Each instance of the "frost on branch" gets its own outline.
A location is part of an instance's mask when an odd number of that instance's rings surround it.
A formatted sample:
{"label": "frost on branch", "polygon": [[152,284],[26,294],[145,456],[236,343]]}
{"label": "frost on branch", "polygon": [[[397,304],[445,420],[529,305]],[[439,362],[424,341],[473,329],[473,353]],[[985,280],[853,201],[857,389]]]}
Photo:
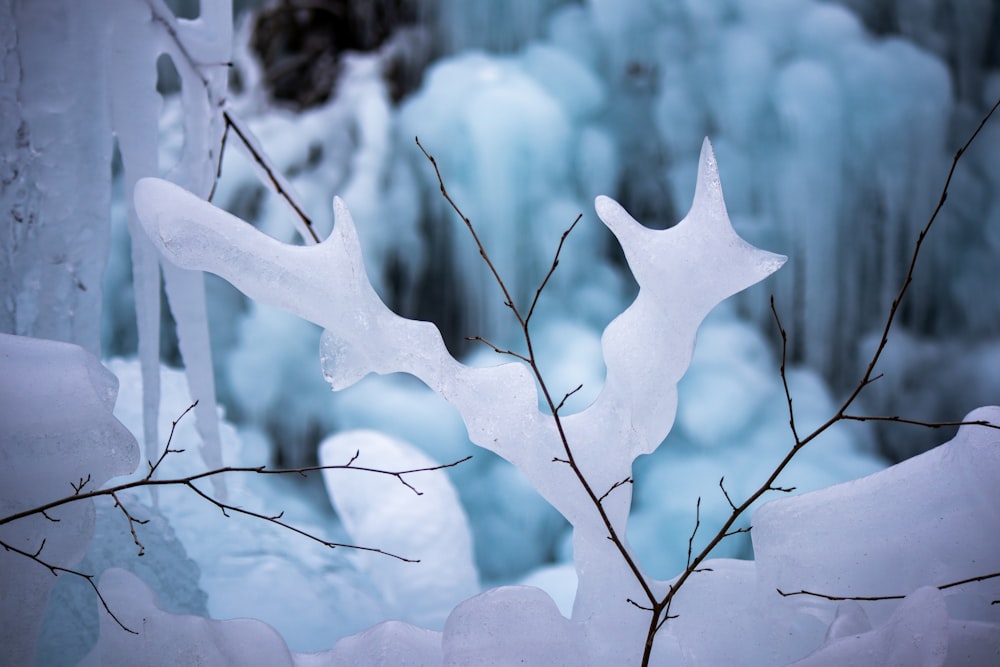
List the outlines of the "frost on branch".
{"label": "frost on branch", "polygon": [[[499,454],[519,467],[542,495],[573,524],[575,555],[580,582],[573,618],[585,624],[588,654],[595,660],[637,662],[646,632],[626,598],[643,599],[634,575],[622,566],[621,555],[607,538],[607,529],[570,466],[553,417],[540,412],[533,378],[525,366],[515,363],[491,368],[470,368],[451,358],[433,324],[404,319],[391,312],[378,298],[367,277],[353,220],[342,201],[334,200],[336,226],[330,237],[315,247],[293,247],[269,238],[237,218],[164,181],[146,178],[136,186],[135,205],[145,228],[166,256],[180,267],[216,272],[253,299],[282,308],[325,327],[321,348],[324,372],[334,389],[345,388],[370,373],[407,372],[417,377],[460,410],[472,441]],[[689,364],[698,324],[717,303],[779,269],[785,258],[752,247],[735,234],[726,212],[714,155],[706,139],[702,152],[694,203],[687,217],[673,228],[656,232],[642,227],[611,199],[601,196],[596,203],[598,214],[620,241],[641,289],[634,303],[607,327],[602,342],[607,368],[607,384],[592,406],[562,421],[579,470],[596,492],[613,527],[623,536],[632,492],[620,481],[630,476],[634,457],[654,450],[671,428],[676,409],[676,384]]]}

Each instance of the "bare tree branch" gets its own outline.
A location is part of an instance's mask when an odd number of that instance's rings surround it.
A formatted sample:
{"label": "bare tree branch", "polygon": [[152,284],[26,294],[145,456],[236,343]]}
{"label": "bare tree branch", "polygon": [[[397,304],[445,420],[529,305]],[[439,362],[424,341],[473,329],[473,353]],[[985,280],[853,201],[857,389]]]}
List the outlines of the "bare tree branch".
{"label": "bare tree branch", "polygon": [[[820,598],[833,601],[845,601],[849,600],[858,601],[879,601],[904,599],[907,595],[899,594],[895,595],[873,596],[840,596],[804,590],[789,592],[782,591],[781,589],[775,589],[782,597],[801,596],[808,596]],[[936,586],[938,590],[945,590],[971,583],[985,581],[993,578],[1000,577],[1000,571],[988,574],[976,576]]]}
{"label": "bare tree branch", "polygon": [[[662,610],[669,616],[670,606],[677,592],[692,574],[724,538],[740,531],[731,529],[733,525],[761,496],[770,491],[790,492],[794,488],[776,486],[775,481],[801,449],[838,422],[848,420],[861,421],[861,417],[848,415],[847,411],[860,394],[863,389],[881,376],[874,373],[876,366],[887,343],[895,317],[912,281],[916,265],[924,242],[947,198],[949,187],[959,160],[1000,105],[1000,98],[986,114],[966,142],[955,154],[938,202],[928,221],[918,235],[907,272],[899,291],[889,308],[879,343],[858,383],[833,416],[804,437],[800,437],[796,425],[792,398],[786,373],[787,334],[782,324],[772,297],[771,308],[782,342],[780,373],[788,407],[790,427],[795,443],[765,481],[741,504],[732,508],[731,515],[704,549],[693,560],[672,586],[662,600]],[[647,665],[653,642],[653,635],[649,635],[642,665]],[[892,417],[866,417],[865,419],[911,423],[907,420]],[[988,422],[968,422],[966,423],[995,428],[1000,427]],[[960,425],[966,422],[942,422],[941,425]],[[663,626],[661,622],[655,625],[656,630]],[[930,426],[929,422],[920,425]]]}
{"label": "bare tree branch", "polygon": [[[453,467],[473,458],[469,456],[448,464],[395,471],[390,471],[354,465],[360,453],[356,451],[346,464],[304,467],[292,469],[269,469],[265,466],[251,467],[225,467],[175,479],[153,479],[153,475],[168,455],[182,453],[184,449],[171,449],[177,423],[195,407],[197,401],[182,412],[173,422],[166,444],[156,463],[146,461],[149,468],[146,476],[136,481],[87,492],[82,491],[91,481],[90,475],[76,483],[70,482],[74,494],[0,518],[0,526],[31,516],[40,515],[54,523],[60,520],[48,515],[50,510],[80,501],[109,495],[128,522],[129,530],[141,558],[145,553],[145,548],[136,531],[136,526],[147,524],[148,520],[137,519],[126,506],[118,494],[128,490],[164,486],[185,486],[197,495],[218,508],[226,518],[233,512],[274,524],[330,548],[340,547],[384,555],[408,563],[417,563],[421,561],[376,548],[330,541],[282,520],[284,512],[273,515],[267,515],[226,503],[202,491],[194,482],[229,473],[250,473],[266,475],[295,475],[307,476],[309,472],[328,470],[347,470],[392,476],[417,495],[423,494],[405,478],[410,475]],[[0,543],[6,550],[23,556],[49,569],[54,575],[63,572],[85,579],[94,590],[105,609],[121,628],[133,634],[138,634],[124,625],[112,611],[95,584],[93,575],[49,563],[40,557],[45,544],[44,538],[35,553],[26,552],[2,541]]]}
{"label": "bare tree branch", "polygon": [[919,420],[909,419],[897,416],[868,416],[845,414],[841,416],[843,420],[863,422],[872,421],[882,421],[913,425],[935,429],[945,427],[978,426],[995,429],[1000,429],[1000,425],[994,424],[985,420],[961,421],[953,421],[931,422]]}
{"label": "bare tree branch", "polygon": [[302,223],[306,232],[305,238],[317,244],[321,242],[312,220],[305,212],[293,194],[293,189],[281,173],[258,147],[257,142],[250,131],[230,110],[226,109],[222,113],[227,129],[232,129],[257,165],[266,176],[275,192],[290,206]]}
{"label": "bare tree branch", "polygon": [[[671,616],[670,607],[677,593],[692,574],[707,570],[700,566],[724,538],[751,531],[751,527],[733,528],[736,522],[765,492],[793,492],[795,487],[776,485],[777,479],[803,447],[840,421],[872,419],[932,425],[896,417],[861,417],[847,412],[862,390],[881,376],[874,372],[901,303],[908,290],[923,243],[946,199],[949,185],[959,160],[1000,104],[999,99],[966,142],[956,153],[938,203],[928,222],[918,236],[905,279],[888,312],[880,342],[858,384],[834,415],[807,435],[800,436],[795,418],[794,405],[787,374],[788,338],[772,296],[771,307],[782,343],[780,373],[789,414],[789,425],[795,443],[761,485],[740,504],[736,506],[720,478],[719,485],[731,509],[730,516],[700,553],[693,555],[693,540],[700,526],[700,496],[696,505],[695,527],[689,539],[687,566],[662,599],[654,594],[650,584],[620,539],[603,508],[603,501],[610,492],[626,482],[618,482],[598,497],[577,464],[563,428],[559,412],[569,394],[557,405],[553,401],[537,364],[528,325],[543,290],[558,265],[558,259],[567,235],[575,226],[579,218],[563,234],[549,270],[537,290],[526,315],[522,315],[469,219],[449,194],[435,158],[416,140],[417,145],[434,168],[441,194],[467,227],[478,249],[504,296],[504,304],[511,309],[520,325],[528,352],[523,355],[500,349],[479,337],[474,338],[492,347],[496,352],[515,356],[529,365],[550,408],[566,457],[553,457],[554,462],[566,463],[570,466],[607,528],[609,540],[613,542],[649,601],[648,606],[629,599],[628,603],[651,613],[642,664],[648,665],[656,633]],[[957,425],[965,422],[943,422],[939,425]],[[987,422],[968,422],[993,427],[998,427]]]}
{"label": "bare tree branch", "polygon": [[502,349],[488,340],[480,336],[469,336],[464,339],[471,342],[479,342],[492,349],[496,353],[504,355],[511,356],[527,363],[529,359],[521,354],[508,349]]}
{"label": "bare tree branch", "polygon": [[611,493],[616,489],[626,484],[633,484],[634,480],[630,476],[611,485],[607,491],[599,497],[598,502],[602,502]]}
{"label": "bare tree branch", "polygon": [[583,388],[583,384],[579,384],[577,387],[570,391],[565,394],[555,409],[555,412],[559,412],[564,406],[566,402],[571,396],[575,394]]}
{"label": "bare tree branch", "polygon": [[582,218],[582,213],[578,215],[571,224],[562,234],[549,269],[536,291],[525,319],[525,326],[530,321],[534,312],[539,299],[543,291],[559,264],[559,259],[562,249],[567,238]]}
{"label": "bare tree branch", "polygon": [[41,553],[45,545],[45,540],[43,539],[37,550],[33,553],[22,550],[1,540],[0,544],[6,551],[18,554],[46,568],[56,577],[61,572],[84,579],[91,587],[109,616],[126,632],[136,635],[139,634],[125,625],[113,612],[94,581],[94,575],[84,573],[80,571],[51,564],[41,558]]}
{"label": "bare tree branch", "polygon": [[[531,311],[526,317],[514,302],[505,282],[497,270],[470,220],[463,212],[448,192],[436,160],[420,143],[419,138],[415,138],[416,144],[431,164],[435,172],[441,194],[463,222],[471,234],[480,254],[493,276],[505,298],[505,303],[512,311],[520,327],[527,351],[522,359],[531,369],[553,418],[565,458],[554,457],[552,461],[568,464],[599,516],[611,540],[654,610],[659,604],[655,593],[605,511],[602,501],[608,493],[598,496],[577,463],[566,433],[559,411],[562,403],[557,406],[537,362],[529,327]],[[558,264],[558,257],[566,238],[578,222],[579,215],[562,236],[549,271],[537,290],[531,305],[532,310]]]}

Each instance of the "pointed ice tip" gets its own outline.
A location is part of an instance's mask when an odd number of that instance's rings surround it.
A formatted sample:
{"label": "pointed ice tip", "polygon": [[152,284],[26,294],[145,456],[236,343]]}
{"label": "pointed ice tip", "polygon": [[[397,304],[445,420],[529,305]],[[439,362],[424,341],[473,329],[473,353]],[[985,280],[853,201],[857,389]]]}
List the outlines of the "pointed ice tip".
{"label": "pointed ice tip", "polygon": [[702,147],[699,160],[699,185],[703,178],[712,178],[718,182],[718,166],[717,161],[712,144],[709,138],[705,136]]}
{"label": "pointed ice tip", "polygon": [[607,227],[616,233],[622,230],[628,229],[632,226],[642,226],[615,200],[605,195],[601,195],[595,198],[595,209],[599,217]]}
{"label": "pointed ice tip", "polygon": [[597,213],[603,218],[603,213],[613,211],[621,206],[614,200],[606,195],[600,195],[595,198],[594,206]]}
{"label": "pointed ice tip", "polygon": [[768,275],[775,272],[783,266],[787,262],[788,257],[780,254],[764,251],[770,256],[766,259],[765,263],[767,267],[767,273]]}
{"label": "pointed ice tip", "polygon": [[335,195],[333,199],[332,205],[334,217],[334,228],[327,238],[324,242],[329,241],[336,236],[342,238],[346,237],[353,238],[357,237],[355,223],[346,202],[340,197]]}

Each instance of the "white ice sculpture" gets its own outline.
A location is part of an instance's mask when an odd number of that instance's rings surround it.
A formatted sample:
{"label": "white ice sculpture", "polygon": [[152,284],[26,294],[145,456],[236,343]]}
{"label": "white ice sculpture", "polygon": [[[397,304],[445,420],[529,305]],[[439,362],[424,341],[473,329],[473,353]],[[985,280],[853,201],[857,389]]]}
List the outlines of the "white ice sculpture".
{"label": "white ice sculpture", "polygon": [[[406,372],[417,377],[460,410],[472,441],[506,458],[521,469],[539,492],[572,523],[579,584],[573,620],[582,624],[588,654],[596,663],[637,663],[644,642],[646,613],[625,601],[645,596],[607,535],[607,529],[570,467],[558,460],[567,458],[552,417],[540,412],[534,381],[527,367],[518,363],[489,368],[469,368],[450,356],[435,325],[401,318],[380,302],[367,277],[354,224],[342,200],[334,200],[336,224],[331,236],[318,246],[298,247],[283,244],[171,183],[157,179],[144,179],[136,185],[135,204],[144,227],[166,257],[181,267],[215,272],[255,300],[282,308],[325,327],[320,349],[324,372],[333,389],[343,389],[370,373]],[[694,201],[690,213],[675,227],[657,232],[640,226],[613,199],[598,197],[596,212],[618,238],[640,288],[636,301],[608,326],[601,340],[608,372],[605,387],[590,408],[562,419],[577,465],[598,496],[630,476],[633,458],[653,451],[669,431],[676,411],[676,384],[690,362],[697,327],[710,310],[724,299],[768,276],[782,265],[784,257],[754,248],[735,234],[726,211],[714,153],[707,139],[703,146]],[[632,495],[627,484],[609,493],[602,504],[618,534],[624,535]]]}

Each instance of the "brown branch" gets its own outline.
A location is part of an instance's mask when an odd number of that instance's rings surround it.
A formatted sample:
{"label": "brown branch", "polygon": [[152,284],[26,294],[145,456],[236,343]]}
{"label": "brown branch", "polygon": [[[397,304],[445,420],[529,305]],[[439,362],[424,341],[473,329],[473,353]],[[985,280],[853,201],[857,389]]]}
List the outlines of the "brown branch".
{"label": "brown branch", "polygon": [[113,612],[94,581],[94,575],[52,564],[44,560],[40,556],[45,544],[44,538],[38,549],[33,553],[22,550],[1,540],[0,545],[7,551],[16,553],[46,568],[56,577],[61,572],[84,579],[91,587],[109,616],[126,632],[136,635],[139,634],[125,625]]}
{"label": "brown branch", "polygon": [[793,402],[787,378],[786,367],[788,342],[787,333],[783,326],[776,307],[773,293],[770,297],[770,307],[781,338],[781,351],[779,371],[788,408],[790,429],[793,435],[796,445],[799,445],[800,441],[796,426],[793,406]]}
{"label": "brown branch", "polygon": [[[608,538],[614,545],[654,610],[654,618],[658,615],[661,604],[648,581],[619,535],[601,502],[607,495],[598,496],[577,463],[556,404],[538,365],[529,328],[530,310],[528,316],[523,315],[514,302],[506,284],[497,270],[471,222],[449,194],[436,160],[420,143],[419,138],[415,138],[416,144],[433,167],[442,196],[463,222],[470,233],[482,257],[504,296],[506,305],[510,308],[518,322],[527,350],[524,358],[536,380],[552,416],[566,458],[553,457],[553,462],[568,464],[599,516],[608,534]],[[532,310],[541,292],[558,263],[558,255],[568,234],[577,225],[575,221],[563,235],[548,273],[539,288],[531,305]]]}
{"label": "brown branch", "polygon": [[[271,523],[307,538],[329,548],[342,547],[355,550],[381,554],[408,563],[419,563],[420,559],[412,559],[393,553],[376,548],[329,541],[307,531],[298,528],[282,520],[284,512],[274,515],[266,515],[225,503],[205,493],[189,481],[186,486],[199,496],[219,508],[225,517],[230,517],[229,512],[237,513]],[[403,481],[406,486],[411,486]]]}
{"label": "brown branch", "polygon": [[397,478],[403,485],[414,491],[418,496],[423,494],[404,479],[407,475],[444,469],[456,466],[471,459],[471,455],[450,463],[430,467],[393,471],[357,466],[352,464],[322,465],[283,469],[270,469],[265,466],[247,467],[230,466],[206,471],[185,477],[166,479],[142,479],[85,493],[72,495],[0,518],[0,526],[30,516],[40,514],[51,509],[82,500],[114,495],[121,492],[137,488],[164,486],[189,486],[193,482],[221,475],[235,473],[249,473],[267,475],[302,475],[309,472],[328,470],[350,470],[390,476]]}
{"label": "brown branch", "polygon": [[[199,489],[193,482],[229,473],[251,473],[269,475],[284,475],[295,474],[306,476],[309,472],[325,470],[348,470],[393,476],[417,495],[423,494],[404,477],[412,474],[447,469],[469,460],[471,455],[448,464],[397,471],[390,471],[354,465],[360,454],[357,450],[345,465],[312,466],[293,469],[269,469],[264,466],[254,467],[228,467],[207,471],[186,477],[173,479],[153,479],[153,474],[168,455],[185,451],[170,448],[178,422],[195,407],[197,401],[181,413],[172,424],[169,437],[162,453],[155,463],[147,461],[149,472],[140,480],[83,493],[83,488],[92,481],[90,475],[71,485],[74,490],[72,495],[0,518],[0,526],[30,516],[40,515],[51,521],[60,521],[46,514],[49,510],[76,502],[109,495],[127,520],[130,532],[140,557],[144,555],[145,548],[136,531],[136,526],[149,523],[132,515],[118,494],[136,488],[166,486],[184,486],[208,502],[217,506],[226,518],[233,512],[271,523],[330,548],[340,547],[384,555],[404,562],[415,563],[420,561],[380,549],[352,544],[329,541],[282,520],[283,511],[276,515],[266,515],[225,503]],[[45,543],[44,538],[34,555],[0,541],[5,549],[26,557],[49,569],[52,573],[65,572],[85,579],[95,591],[108,614],[126,631],[137,634],[123,624],[111,610],[94,582],[93,576],[79,571],[51,564],[41,559],[40,555]]]}
{"label": "brown branch", "polygon": [[420,142],[418,137],[414,137],[416,144],[431,164],[435,172],[438,181],[441,194],[464,223],[477,246],[480,255],[487,265],[504,296],[504,304],[512,310],[523,328],[525,321],[516,307],[506,285],[489,256],[470,220],[464,214],[451,197],[446,188],[436,160],[433,156],[429,154]]}
{"label": "brown branch", "polygon": [[736,511],[736,507],[724,486],[724,477],[725,476],[721,477],[719,482],[719,486],[727,501],[732,510]]}
{"label": "brown branch", "polygon": [[78,495],[83,489],[86,486],[91,482],[91,476],[89,473],[85,479],[81,477],[78,483],[69,482],[71,486],[74,490],[74,495]]}
{"label": "brown branch", "polygon": [[498,354],[511,356],[527,363],[529,359],[523,355],[520,354],[509,349],[502,349],[488,340],[480,336],[468,336],[464,339],[471,342],[479,342],[489,347]]}
{"label": "brown branch", "polygon": [[626,477],[625,479],[618,481],[611,485],[607,491],[599,497],[598,501],[601,502],[612,493],[616,489],[626,484],[634,484],[632,477]]}
{"label": "brown branch", "polygon": [[208,195],[205,200],[212,203],[222,174],[223,161],[230,127],[230,123],[225,122],[222,136],[220,140],[216,169],[215,179]]}
{"label": "brown branch", "polygon": [[[838,422],[857,418],[849,416],[847,412],[864,388],[882,376],[874,374],[875,368],[887,343],[896,315],[912,281],[916,265],[924,242],[947,198],[948,190],[959,160],[1000,105],[999,98],[987,113],[962,147],[956,151],[938,202],[928,221],[918,235],[906,275],[896,297],[891,303],[879,343],[858,383],[833,416],[804,437],[800,437],[796,427],[792,396],[789,388],[786,369],[787,351],[787,334],[778,315],[773,296],[770,301],[772,311],[782,342],[780,372],[789,414],[789,424],[795,443],[765,481],[741,504],[733,508],[730,516],[713,538],[681,574],[660,602],[662,610],[667,615],[661,622],[652,624],[653,629],[648,636],[642,664],[647,666],[655,634],[669,616],[671,604],[676,594],[693,573],[725,537],[741,531],[732,531],[732,526],[761,496],[770,491],[788,491],[792,489],[774,485],[776,480],[802,448],[825,432]],[[901,419],[889,419],[886,421],[905,421]],[[980,425],[996,426],[988,423]]]}
{"label": "brown branch", "polygon": [[172,449],[170,448],[178,423],[192,410],[197,406],[199,401],[195,400],[192,404],[187,407],[178,417],[177,419],[172,421],[170,432],[163,451],[155,464],[147,460],[147,464],[149,469],[145,479],[149,480],[152,479],[155,472],[166,456],[171,453],[182,453],[184,449]]}
{"label": "brown branch", "polygon": [[1000,425],[994,424],[986,420],[930,422],[904,418],[897,416],[866,416],[846,414],[842,415],[843,420],[863,422],[872,421],[882,421],[913,425],[934,429],[945,427],[978,426],[995,429],[1000,429]]}
{"label": "brown branch", "polygon": [[701,497],[699,496],[696,502],[696,510],[695,525],[688,540],[687,559],[686,568],[690,568],[691,564],[693,541],[697,533],[700,526],[700,507]]}
{"label": "brown branch", "polygon": [[[801,595],[815,597],[833,601],[879,601],[904,599],[907,595],[863,596],[840,596],[804,590],[792,592],[785,592],[780,589],[776,589],[779,594],[784,597],[798,596]],[[935,586],[939,590],[943,591],[955,587],[971,583],[979,582],[998,577],[1000,577],[1000,572],[995,572],[989,574],[971,577],[961,580]]]}
{"label": "brown branch", "polygon": [[795,488],[775,485],[776,480],[802,448],[839,421],[857,418],[847,415],[847,411],[864,388],[879,378],[874,372],[901,303],[910,285],[923,242],[945,202],[950,183],[958,162],[1000,104],[999,99],[986,115],[964,145],[956,152],[938,204],[927,223],[918,236],[905,279],[889,310],[880,342],[858,384],[834,415],[806,436],[800,437],[796,426],[793,402],[786,371],[787,353],[787,334],[781,322],[772,296],[771,307],[782,341],[780,373],[789,413],[789,425],[795,441],[793,446],[764,482],[739,507],[734,504],[720,478],[720,486],[732,510],[731,515],[700,553],[692,559],[693,539],[700,525],[700,496],[696,508],[696,524],[689,541],[687,566],[662,599],[657,597],[620,539],[603,508],[602,501],[618,484],[598,498],[576,462],[562,425],[558,412],[537,365],[528,326],[541,292],[558,264],[558,256],[567,235],[576,222],[564,233],[551,266],[535,295],[526,317],[522,316],[469,219],[449,195],[436,160],[416,139],[417,145],[434,169],[441,193],[469,230],[480,253],[505,297],[505,305],[511,308],[521,327],[528,351],[523,357],[532,369],[552,413],[566,458],[553,457],[553,461],[568,464],[600,515],[608,530],[608,539],[614,543],[650,602],[649,608],[628,599],[633,606],[652,612],[641,664],[648,665],[656,633],[671,616],[670,608],[676,594],[692,574],[708,570],[699,566],[724,538],[749,531],[751,527],[732,529],[733,524],[764,494],[771,491],[790,492]]}
{"label": "brown branch", "polygon": [[119,508],[128,521],[129,529],[134,542],[138,549],[137,555],[141,557],[145,552],[144,547],[137,534],[135,528],[135,524],[142,525],[147,524],[149,520],[140,520],[135,518],[128,510],[120,500],[116,494],[112,492],[111,496],[114,501],[116,508]]}
{"label": "brown branch", "polygon": [[564,406],[566,401],[573,395],[579,391],[584,387],[582,383],[575,388],[565,394],[558,405],[556,406],[555,411],[557,414]]}
{"label": "brown branch", "polygon": [[536,306],[543,291],[559,264],[559,258],[566,239],[576,226],[582,217],[582,212],[574,220],[571,224],[562,234],[549,269],[536,291],[525,319],[525,325],[530,322]]}
{"label": "brown branch", "polygon": [[313,222],[291,194],[291,187],[277,169],[272,166],[269,160],[256,145],[249,130],[227,109],[222,112],[227,129],[232,129],[257,165],[262,169],[277,194],[286,201],[305,226],[309,238],[318,245],[321,241],[315,230]]}
{"label": "brown branch", "polygon": [[213,96],[211,83],[201,70],[205,67],[232,67],[232,62],[202,63],[194,58],[181,38],[175,17],[161,0],[146,0],[153,21],[161,25],[176,47],[183,60],[205,88],[211,108],[222,109],[224,128],[218,151],[218,156],[215,179],[206,200],[211,202],[215,194],[217,185],[222,172],[222,162],[229,130],[233,130],[256,163],[267,177],[275,191],[288,204],[303,223],[306,233],[302,237],[317,244],[321,242],[310,217],[306,214],[293,195],[290,186],[279,172],[253,141],[252,134],[226,107],[225,99],[217,99]]}

